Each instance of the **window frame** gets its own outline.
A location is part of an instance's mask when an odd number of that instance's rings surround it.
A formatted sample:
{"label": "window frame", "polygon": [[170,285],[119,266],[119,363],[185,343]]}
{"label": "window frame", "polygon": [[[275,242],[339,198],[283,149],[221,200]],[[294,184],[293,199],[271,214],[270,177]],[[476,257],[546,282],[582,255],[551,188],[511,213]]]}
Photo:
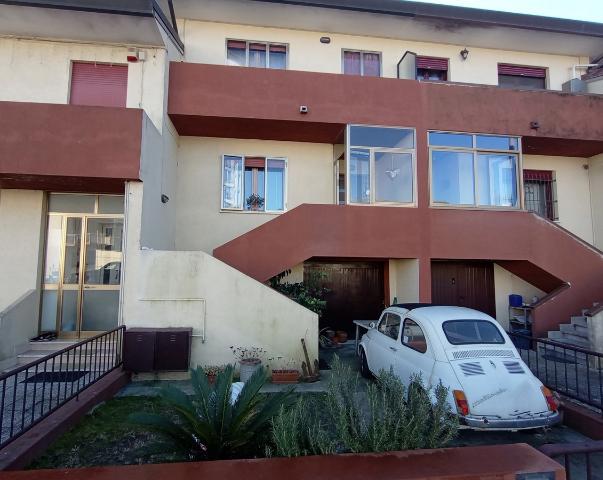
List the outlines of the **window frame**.
{"label": "window frame", "polygon": [[[427,337],[424,328],[415,320],[406,316],[401,324],[400,335],[400,344],[410,349],[422,354],[426,354],[429,349]],[[414,347],[409,344],[404,342],[404,331],[405,325],[407,321],[413,322],[421,331],[425,340],[425,349],[426,350],[422,351]]]}
{"label": "window frame", "polygon": [[[389,206],[408,207],[413,208],[417,206],[418,199],[417,188],[417,158],[416,154],[417,146],[417,137],[416,128],[412,127],[375,125],[355,124],[347,124],[345,132],[345,162],[346,166],[345,177],[345,204],[357,206]],[[375,167],[375,152],[410,154],[412,163],[412,202],[375,201],[375,177],[374,173]],[[364,127],[387,128],[399,130],[412,130],[413,134],[413,148],[371,147],[351,144],[351,127]],[[369,160],[370,194],[368,203],[354,202],[351,201],[351,190],[350,186],[351,176],[351,170],[350,155],[351,149],[362,149],[369,150]]]}
{"label": "window frame", "polygon": [[345,75],[357,76],[359,75],[353,74],[345,74],[345,52],[354,53],[360,53],[361,58],[360,61],[360,70],[361,72],[359,76],[364,77],[365,77],[364,70],[364,54],[375,54],[379,56],[379,75],[375,76],[369,76],[368,78],[383,78],[383,58],[382,52],[379,51],[363,50],[347,48],[341,48],[341,73]]}
{"label": "window frame", "polygon": [[[439,57],[427,55],[416,55],[415,60],[415,80],[419,81],[440,82],[450,82],[450,57]],[[446,60],[447,64],[447,68],[445,70],[439,69],[428,69],[420,68],[416,66],[417,61],[419,58],[432,59],[442,60]],[[418,78],[418,70],[431,70],[440,72],[444,72],[446,78],[443,80],[434,80],[428,79]]]}
{"label": "window frame", "polygon": [[[559,222],[558,203],[557,189],[556,170],[545,170],[525,168],[522,171],[523,191],[525,210],[541,216],[537,211],[528,209],[528,201],[526,195],[526,190],[529,184],[543,185],[546,200],[550,201],[550,208],[547,208],[547,203],[544,205],[547,215],[543,217],[553,222]],[[547,179],[525,178],[527,177],[534,176],[533,172],[538,172],[551,177]],[[531,173],[526,175],[526,171]]]}
{"label": "window frame", "polygon": [[[394,312],[385,312],[381,318],[377,327],[378,332],[397,343],[401,337],[401,333],[403,324],[402,316]],[[400,321],[398,328],[398,332],[396,337],[392,337],[392,336],[384,332],[380,329],[382,323],[385,321],[386,323],[385,327],[388,328],[389,320],[391,316],[397,317]]]}
{"label": "window frame", "polygon": [[[287,211],[288,185],[288,158],[278,156],[256,155],[226,154],[221,154],[220,159],[221,172],[220,201],[220,212],[233,212],[249,214],[281,214]],[[260,210],[245,210],[245,160],[247,157],[252,158],[264,158],[264,209]],[[237,157],[242,159],[241,180],[241,207],[231,208],[224,206],[224,162],[226,157]],[[276,160],[284,162],[283,195],[283,210],[269,210],[266,208],[267,204],[268,190],[268,173],[267,168],[269,160]]]}
{"label": "window frame", "polygon": [[[442,330],[448,343],[453,346],[474,345],[506,345],[507,342],[495,323],[489,320],[483,319],[453,319],[444,321],[441,325]],[[450,323],[461,322],[467,322],[467,321],[487,323],[493,326],[497,333],[501,337],[502,342],[471,342],[453,343],[450,339],[447,332],[444,328],[446,324]]]}
{"label": "window frame", "polygon": [[[485,133],[478,133],[455,131],[433,130],[427,130],[427,143],[429,155],[429,193],[430,207],[440,208],[488,210],[508,210],[513,211],[524,210],[523,160],[522,143],[522,137],[515,135],[508,135]],[[434,200],[433,177],[433,151],[439,151],[469,153],[473,154],[473,192],[474,202],[467,204],[457,204],[439,203]],[[516,155],[517,159],[515,180],[517,196],[517,206],[479,205],[479,187],[478,162],[479,154],[491,154]],[[431,133],[458,134],[472,136],[472,147],[431,145],[429,137]],[[518,143],[518,150],[506,150],[482,148],[477,147],[477,137],[482,136],[509,138],[516,138]]]}
{"label": "window frame", "polygon": [[[262,68],[278,70],[289,70],[289,44],[287,43],[275,42],[259,40],[247,40],[228,37],[225,40],[225,65],[230,66],[235,66],[233,65],[229,65],[228,60],[228,44],[230,41],[239,42],[245,42],[245,63],[244,68]],[[250,44],[266,44],[266,67],[249,67],[249,48]],[[275,68],[270,67],[270,53],[269,49],[271,45],[285,47],[285,69]]]}

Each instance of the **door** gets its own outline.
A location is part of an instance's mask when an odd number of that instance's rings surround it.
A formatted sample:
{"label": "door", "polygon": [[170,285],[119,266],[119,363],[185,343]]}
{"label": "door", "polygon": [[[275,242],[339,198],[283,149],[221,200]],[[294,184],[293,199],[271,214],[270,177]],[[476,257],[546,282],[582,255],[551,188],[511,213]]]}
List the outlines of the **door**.
{"label": "door", "polygon": [[408,386],[412,377],[418,374],[422,379],[425,386],[431,385],[431,379],[435,362],[432,351],[429,348],[427,339],[425,335],[423,327],[416,321],[409,318],[405,318],[401,331],[399,351],[396,356],[396,362],[394,366],[394,371],[404,384]]}
{"label": "door", "polygon": [[[118,319],[122,253],[123,215],[101,215],[103,211],[112,212],[123,211],[123,197],[111,196],[77,195],[53,194],[49,203],[49,212],[47,225],[45,261],[40,319],[40,332],[56,332],[62,338],[78,338],[109,330],[117,326]],[[90,214],[76,213],[63,213],[67,211],[89,210]]]}
{"label": "door", "polygon": [[347,331],[352,336],[356,330],[352,321],[356,319],[377,320],[385,306],[384,281],[384,262],[344,262],[310,261],[304,264],[304,282],[328,289],[325,299],[327,303],[325,312],[321,318],[321,328],[328,326],[334,329]]}
{"label": "door", "polygon": [[436,261],[431,263],[432,283],[432,303],[441,305],[462,306],[478,310],[495,317],[496,313],[495,305],[494,270],[492,262],[456,262]]}

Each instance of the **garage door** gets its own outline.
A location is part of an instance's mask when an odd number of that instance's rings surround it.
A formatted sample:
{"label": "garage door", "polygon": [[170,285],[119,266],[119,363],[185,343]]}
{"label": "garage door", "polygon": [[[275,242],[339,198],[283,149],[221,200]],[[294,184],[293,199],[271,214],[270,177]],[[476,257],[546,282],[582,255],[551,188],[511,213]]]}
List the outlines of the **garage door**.
{"label": "garage door", "polygon": [[433,304],[463,306],[479,310],[492,316],[496,316],[495,301],[494,278],[493,262],[441,262],[432,262],[432,300]]}
{"label": "garage door", "polygon": [[326,326],[339,330],[345,330],[350,334],[354,333],[355,328],[352,322],[355,319],[377,319],[384,307],[384,262],[335,262],[311,261],[304,264],[304,282],[315,281],[320,285],[330,290],[326,297],[327,308],[320,323],[322,328]]}

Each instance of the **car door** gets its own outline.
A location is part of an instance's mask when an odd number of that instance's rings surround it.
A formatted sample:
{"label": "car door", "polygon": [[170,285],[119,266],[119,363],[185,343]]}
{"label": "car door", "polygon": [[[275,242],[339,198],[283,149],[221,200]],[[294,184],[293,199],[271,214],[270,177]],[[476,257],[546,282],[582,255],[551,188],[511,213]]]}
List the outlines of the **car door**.
{"label": "car door", "polygon": [[396,354],[400,348],[398,341],[401,322],[401,317],[395,313],[389,312],[385,312],[380,321],[375,333],[372,351],[373,355],[373,362],[369,357],[369,367],[374,374],[378,374],[382,370],[388,371],[395,366],[396,360]]}
{"label": "car door", "polygon": [[421,375],[425,386],[431,385],[431,378],[435,363],[433,352],[429,347],[429,342],[421,325],[416,321],[407,317],[404,321],[400,338],[400,349],[397,354],[394,369],[395,374],[399,377],[406,386],[408,386],[413,375]]}

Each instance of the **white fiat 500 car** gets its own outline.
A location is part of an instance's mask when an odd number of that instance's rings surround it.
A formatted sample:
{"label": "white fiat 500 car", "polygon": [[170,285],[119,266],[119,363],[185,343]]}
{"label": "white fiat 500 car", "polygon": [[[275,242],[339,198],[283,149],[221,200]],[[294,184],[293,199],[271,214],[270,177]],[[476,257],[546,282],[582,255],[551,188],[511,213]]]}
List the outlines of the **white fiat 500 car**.
{"label": "white fiat 500 car", "polygon": [[412,374],[420,374],[427,385],[435,386],[441,381],[449,390],[449,401],[452,411],[457,411],[462,425],[471,429],[514,430],[550,426],[560,421],[557,405],[552,393],[531,373],[506,333],[492,317],[475,310],[461,307],[433,306],[422,304],[402,304],[388,307],[363,337],[358,347],[362,374],[367,377],[390,368],[407,386]]}

